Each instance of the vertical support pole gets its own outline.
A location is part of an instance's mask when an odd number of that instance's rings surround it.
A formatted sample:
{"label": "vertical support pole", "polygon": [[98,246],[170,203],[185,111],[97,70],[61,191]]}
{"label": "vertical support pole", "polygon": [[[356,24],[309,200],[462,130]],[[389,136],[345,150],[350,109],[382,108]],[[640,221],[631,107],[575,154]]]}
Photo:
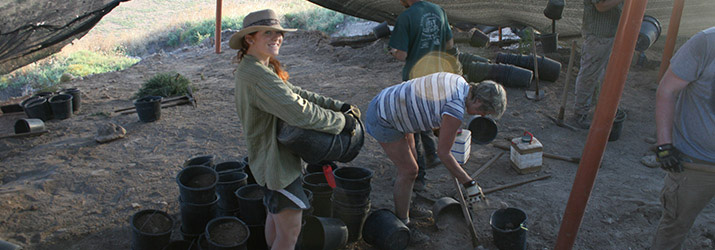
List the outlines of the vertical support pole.
{"label": "vertical support pole", "polygon": [[572,249],[586,208],[605,149],[607,141],[622,93],[633,56],[637,38],[645,10],[647,0],[629,0],[624,2],[624,9],[621,15],[611,54],[609,60],[603,85],[596,108],[593,122],[586,140],[581,159],[565,210],[554,250]]}
{"label": "vertical support pole", "polygon": [[673,8],[670,19],[669,23],[668,30],[665,47],[663,52],[657,81],[660,82],[660,80],[669,66],[669,62],[673,54],[681,19],[684,6],[684,0],[675,0],[673,3]]}
{"label": "vertical support pole", "polygon": [[499,47],[501,47],[502,41],[502,27],[500,26],[497,28],[499,29],[498,32],[498,43]]}
{"label": "vertical support pole", "polygon": [[221,27],[222,7],[222,0],[217,0],[216,11],[216,19],[215,40],[215,51],[216,55],[221,53]]}

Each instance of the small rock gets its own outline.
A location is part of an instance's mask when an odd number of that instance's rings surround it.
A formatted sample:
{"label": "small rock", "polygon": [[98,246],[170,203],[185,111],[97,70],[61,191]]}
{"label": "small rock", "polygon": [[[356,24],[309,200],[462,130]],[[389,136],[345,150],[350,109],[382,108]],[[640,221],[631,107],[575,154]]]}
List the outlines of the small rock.
{"label": "small rock", "polygon": [[119,139],[124,137],[127,131],[121,126],[111,122],[109,122],[99,126],[97,129],[97,134],[94,139],[99,143],[104,143]]}
{"label": "small rock", "polygon": [[649,144],[655,144],[657,142],[655,138],[651,137],[646,137],[645,139],[644,137],[644,142],[648,143]]}
{"label": "small rock", "polygon": [[654,154],[648,154],[650,155],[643,156],[640,161],[642,164],[650,168],[655,168],[659,167],[659,163],[657,162],[656,157]]}
{"label": "small rock", "polygon": [[141,208],[142,206],[140,204],[136,203],[131,203],[132,208],[137,209],[137,208]]}
{"label": "small rock", "polygon": [[60,78],[60,82],[68,82],[74,79],[75,78],[72,74],[68,73],[63,73]]}

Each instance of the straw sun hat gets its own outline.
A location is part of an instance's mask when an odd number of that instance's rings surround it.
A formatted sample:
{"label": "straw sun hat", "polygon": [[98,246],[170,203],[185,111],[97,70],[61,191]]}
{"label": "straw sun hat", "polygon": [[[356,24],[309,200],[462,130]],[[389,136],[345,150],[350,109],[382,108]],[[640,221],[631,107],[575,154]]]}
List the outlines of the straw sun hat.
{"label": "straw sun hat", "polygon": [[230,48],[235,49],[241,49],[243,37],[248,34],[261,30],[266,30],[264,29],[286,32],[292,32],[298,29],[286,29],[281,26],[278,17],[275,12],[269,9],[268,9],[258,11],[249,13],[243,20],[243,26],[241,30],[233,35],[232,36],[229,42]]}

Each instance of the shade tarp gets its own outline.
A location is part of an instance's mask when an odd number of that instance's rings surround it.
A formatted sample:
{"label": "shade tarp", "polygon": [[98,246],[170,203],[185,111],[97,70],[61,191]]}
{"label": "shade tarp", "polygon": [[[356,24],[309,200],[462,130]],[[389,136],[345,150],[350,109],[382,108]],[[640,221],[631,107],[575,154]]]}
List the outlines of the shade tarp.
{"label": "shade tarp", "polygon": [[14,0],[2,0],[0,4],[0,16],[2,20],[0,24],[0,74],[6,74],[18,68],[58,52],[66,45],[83,36],[100,21],[103,16],[107,14],[120,3],[129,0],[65,0],[61,1],[31,0],[18,1]]}
{"label": "shade tarp", "polygon": [[[461,23],[477,25],[506,26],[512,25],[531,26],[543,32],[550,32],[552,21],[544,16],[543,12],[549,0],[429,0],[445,9],[450,23],[455,24]],[[378,22],[386,21],[392,25],[397,17],[405,8],[396,0],[308,0],[318,5],[343,13],[361,18]],[[689,37],[701,30],[715,26],[715,0],[686,0],[678,35]],[[579,36],[583,11],[583,0],[566,0],[562,19],[556,21],[556,31],[562,36]],[[663,27],[662,36],[666,35],[672,11],[673,0],[648,0],[645,14],[656,17]]]}

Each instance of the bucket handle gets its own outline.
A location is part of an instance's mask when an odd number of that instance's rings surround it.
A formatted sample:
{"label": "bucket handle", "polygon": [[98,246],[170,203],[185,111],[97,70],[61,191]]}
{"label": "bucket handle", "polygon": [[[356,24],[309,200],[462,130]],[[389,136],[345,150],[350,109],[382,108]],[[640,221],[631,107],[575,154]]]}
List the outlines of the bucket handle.
{"label": "bucket handle", "polygon": [[533,136],[534,138],[533,134],[527,131],[524,131],[524,135],[523,133],[524,136],[529,135],[530,137],[529,143],[530,145],[533,141]]}
{"label": "bucket handle", "polygon": [[335,179],[333,174],[331,170],[332,169],[330,165],[327,164],[322,166],[323,172],[324,175],[329,186],[334,189],[336,186]]}

